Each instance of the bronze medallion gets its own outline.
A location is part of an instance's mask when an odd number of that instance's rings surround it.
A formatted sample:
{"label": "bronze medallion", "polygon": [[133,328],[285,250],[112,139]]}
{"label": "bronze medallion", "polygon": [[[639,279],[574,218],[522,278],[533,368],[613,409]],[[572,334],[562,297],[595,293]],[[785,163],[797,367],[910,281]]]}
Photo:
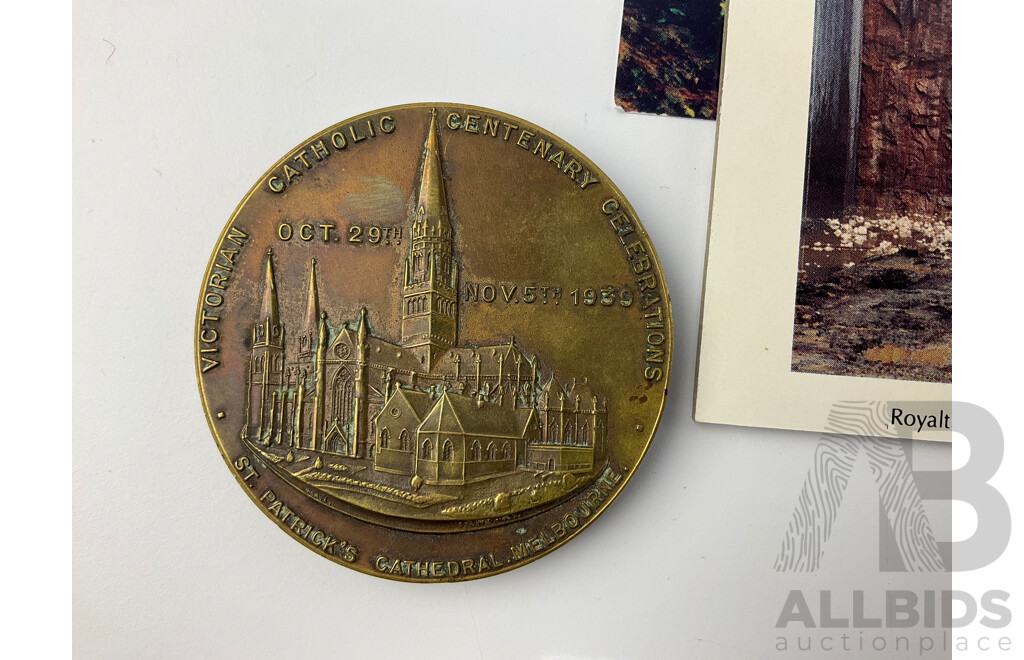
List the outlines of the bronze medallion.
{"label": "bronze medallion", "polygon": [[237,208],[215,246],[202,286],[196,321],[196,368],[203,404],[220,452],[255,503],[287,533],[327,558],[375,576],[425,582],[472,579],[516,568],[553,550],[588,526],[632,477],[658,425],[667,393],[672,337],[669,298],[654,248],[622,193],[585,156],[551,133],[520,119],[483,108],[437,103],[391,107],[344,121],[301,143],[260,178]]}

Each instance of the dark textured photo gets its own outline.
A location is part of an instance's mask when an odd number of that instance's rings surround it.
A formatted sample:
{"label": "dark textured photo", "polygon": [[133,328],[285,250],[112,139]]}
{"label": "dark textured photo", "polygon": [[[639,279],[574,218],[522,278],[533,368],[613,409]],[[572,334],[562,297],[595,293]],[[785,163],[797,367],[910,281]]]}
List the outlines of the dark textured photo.
{"label": "dark textured photo", "polygon": [[719,0],[625,0],[624,6],[615,94],[615,103],[625,111],[676,116],[714,119],[717,113],[719,78],[725,3]]}
{"label": "dark textured photo", "polygon": [[952,381],[952,223],[951,34],[952,0],[816,0],[807,155],[792,360],[792,371],[948,383]]}

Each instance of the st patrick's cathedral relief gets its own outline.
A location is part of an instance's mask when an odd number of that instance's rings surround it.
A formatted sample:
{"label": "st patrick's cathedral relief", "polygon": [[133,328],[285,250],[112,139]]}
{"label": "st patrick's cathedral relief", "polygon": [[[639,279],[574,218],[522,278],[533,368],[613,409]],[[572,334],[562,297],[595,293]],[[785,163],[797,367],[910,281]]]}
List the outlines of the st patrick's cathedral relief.
{"label": "st patrick's cathedral relief", "polygon": [[273,253],[267,253],[261,310],[253,326],[247,389],[247,416],[243,432],[246,441],[265,462],[303,491],[313,488],[322,502],[341,502],[401,517],[438,520],[477,519],[528,509],[560,497],[588,481],[607,461],[608,402],[590,387],[584,374],[554,374],[534,355],[526,355],[512,336],[483,346],[458,346],[460,265],[453,251],[453,234],[437,136],[436,120],[432,115],[424,148],[401,290],[401,337],[397,342],[374,334],[371,310],[361,309],[356,318],[333,323],[321,305],[316,261],[309,262],[305,314],[300,324],[285,323],[279,312]]}

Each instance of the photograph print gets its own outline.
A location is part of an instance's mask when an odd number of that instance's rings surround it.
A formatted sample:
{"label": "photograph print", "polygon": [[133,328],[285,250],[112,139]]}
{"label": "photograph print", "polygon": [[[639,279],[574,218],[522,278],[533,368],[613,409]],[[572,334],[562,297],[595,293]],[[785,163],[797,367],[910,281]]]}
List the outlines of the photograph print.
{"label": "photograph print", "polygon": [[943,383],[952,382],[952,115],[951,0],[816,0],[804,189],[791,369],[795,372]]}

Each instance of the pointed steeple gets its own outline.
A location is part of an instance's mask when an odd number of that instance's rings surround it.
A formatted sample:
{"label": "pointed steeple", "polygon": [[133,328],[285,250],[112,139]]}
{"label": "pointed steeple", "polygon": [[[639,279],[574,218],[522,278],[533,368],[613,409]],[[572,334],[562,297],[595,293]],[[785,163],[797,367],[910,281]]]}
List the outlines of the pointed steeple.
{"label": "pointed steeple", "polygon": [[272,248],[268,248],[265,276],[264,292],[260,316],[260,322],[270,319],[270,327],[279,326],[279,311],[273,264],[273,255]]}
{"label": "pointed steeple", "polygon": [[451,230],[451,226],[449,217],[437,135],[436,118],[436,110],[432,108],[429,131],[424,148],[420,184],[414,217],[416,222],[424,222],[428,227]]}
{"label": "pointed steeple", "polygon": [[326,349],[329,339],[329,331],[330,329],[327,320],[327,315],[325,311],[321,311],[318,323],[318,352],[321,352]]}
{"label": "pointed steeple", "polygon": [[320,314],[320,310],[316,276],[316,259],[310,259],[310,275],[308,289],[308,294],[307,307],[305,319],[305,328],[308,330],[315,329],[319,321]]}
{"label": "pointed steeple", "polygon": [[364,306],[360,311],[357,333],[359,345],[364,345],[368,332],[367,310]]}

